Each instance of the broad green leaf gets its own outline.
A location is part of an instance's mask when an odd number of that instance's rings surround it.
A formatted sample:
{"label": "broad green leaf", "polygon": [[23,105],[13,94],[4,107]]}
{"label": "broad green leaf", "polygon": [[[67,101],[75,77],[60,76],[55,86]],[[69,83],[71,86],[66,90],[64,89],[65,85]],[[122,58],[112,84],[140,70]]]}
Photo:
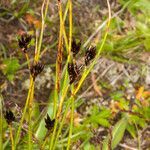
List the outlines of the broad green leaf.
{"label": "broad green leaf", "polygon": [[[125,131],[126,129],[127,124],[128,122],[126,118],[122,118],[121,120],[117,122],[113,129],[112,134],[112,146],[111,144],[112,149],[115,149],[116,147],[122,139]],[[108,144],[108,143],[110,136],[108,135],[106,139],[105,139],[103,143],[103,147],[102,150],[108,150],[109,149]]]}
{"label": "broad green leaf", "polygon": [[126,129],[127,123],[128,123],[126,118],[124,118],[120,120],[115,126],[112,133],[113,138],[112,143],[112,147],[113,149],[118,145],[122,138]]}

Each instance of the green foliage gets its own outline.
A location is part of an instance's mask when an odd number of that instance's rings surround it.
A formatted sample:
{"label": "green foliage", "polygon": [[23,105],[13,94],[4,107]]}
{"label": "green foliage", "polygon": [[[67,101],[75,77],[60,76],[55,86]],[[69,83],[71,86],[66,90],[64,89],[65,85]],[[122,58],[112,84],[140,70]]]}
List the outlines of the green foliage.
{"label": "green foliage", "polygon": [[91,111],[91,113],[90,118],[89,116],[86,120],[86,122],[93,124],[95,126],[100,125],[105,127],[109,127],[110,125],[109,120],[108,120],[111,114],[110,110],[105,108],[101,108],[101,109],[97,106],[95,105]]}
{"label": "green foliage", "polygon": [[15,74],[19,68],[20,66],[18,59],[14,58],[10,59],[4,59],[3,62],[4,67],[3,68],[2,72],[6,75],[9,80],[9,81],[13,81]]}
{"label": "green foliage", "polygon": [[136,135],[136,130],[134,125],[128,124],[127,126],[127,130],[133,138],[136,138],[137,134]]}
{"label": "green foliage", "polygon": [[103,144],[103,148],[101,149],[105,150],[109,150],[109,140],[111,140],[111,148],[113,149],[117,148],[116,147],[122,139],[125,131],[126,129],[127,124],[128,122],[126,118],[122,118],[121,120],[117,122],[113,129],[111,135],[112,133],[112,140],[110,135],[106,136],[108,137],[104,140]]}

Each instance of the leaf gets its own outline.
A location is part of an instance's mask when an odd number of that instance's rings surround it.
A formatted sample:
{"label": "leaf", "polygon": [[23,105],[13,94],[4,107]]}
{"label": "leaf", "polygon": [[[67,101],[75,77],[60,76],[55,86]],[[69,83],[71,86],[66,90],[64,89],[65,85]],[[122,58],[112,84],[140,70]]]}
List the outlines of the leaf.
{"label": "leaf", "polygon": [[[125,131],[126,129],[127,124],[128,122],[126,118],[123,118],[119,121],[118,121],[114,127],[113,131],[112,132],[112,138],[113,136],[112,141],[112,146],[111,144],[112,149],[115,149],[116,147],[122,139]],[[105,140],[104,139],[102,150],[108,150],[109,149],[108,145],[109,137],[110,137],[109,134]]]}
{"label": "leaf", "polygon": [[20,65],[18,59],[14,58],[12,59],[7,59],[3,60],[3,63],[4,67],[2,68],[2,72],[6,75],[10,82],[11,81],[14,79],[14,76],[17,71],[20,67]]}
{"label": "leaf", "polygon": [[109,127],[110,125],[108,118],[111,116],[111,111],[107,109],[103,108],[102,107],[100,111],[98,107],[98,106],[95,105],[92,110],[92,114],[91,115],[87,120],[87,121],[92,123],[93,124],[97,124],[101,125],[105,127]]}
{"label": "leaf", "polygon": [[95,150],[95,149],[94,145],[93,145],[88,142],[88,144],[87,142],[84,146],[84,150]]}
{"label": "leaf", "polygon": [[128,123],[126,118],[121,119],[119,122],[118,121],[114,128],[112,134],[113,138],[112,143],[112,147],[113,149],[118,145],[122,138],[124,134],[127,124]]}
{"label": "leaf", "polygon": [[129,124],[127,126],[127,130],[133,138],[136,138],[136,130],[134,126]]}
{"label": "leaf", "polygon": [[105,127],[109,127],[110,125],[109,121],[107,119],[101,118],[97,118],[97,122],[100,126],[101,125]]}
{"label": "leaf", "polygon": [[28,23],[28,24],[33,25],[34,25],[34,27],[38,29],[41,28],[41,22],[34,17],[34,16],[30,14],[26,14],[26,17],[25,18]]}
{"label": "leaf", "polygon": [[136,99],[139,99],[139,101],[142,97],[144,91],[144,87],[142,85],[138,90],[136,95]]}

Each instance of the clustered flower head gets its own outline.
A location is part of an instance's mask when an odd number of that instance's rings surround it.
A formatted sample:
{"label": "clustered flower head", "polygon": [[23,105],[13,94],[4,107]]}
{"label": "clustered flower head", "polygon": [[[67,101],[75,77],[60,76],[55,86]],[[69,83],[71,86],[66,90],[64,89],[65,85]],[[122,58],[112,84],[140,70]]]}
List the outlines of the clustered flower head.
{"label": "clustered flower head", "polygon": [[71,51],[72,51],[74,57],[78,54],[81,48],[81,42],[77,43],[76,42],[74,38],[72,42],[72,47]]}
{"label": "clustered flower head", "polygon": [[55,119],[51,120],[48,114],[47,113],[47,118],[45,118],[45,126],[49,131],[53,129],[55,121]]}
{"label": "clustered flower head", "polygon": [[70,83],[71,84],[74,82],[77,77],[79,73],[79,70],[76,64],[72,63],[69,63],[68,66],[68,71],[69,75]]}
{"label": "clustered flower head", "polygon": [[14,120],[15,122],[15,117],[13,113],[11,113],[13,112],[9,110],[7,111],[6,112],[4,116],[8,124],[11,124]]}
{"label": "clustered flower head", "polygon": [[[68,72],[70,81],[70,85],[71,84],[76,80],[79,75],[81,68],[85,65],[82,65],[79,67],[78,68],[76,62],[75,64],[75,59],[73,59],[74,61],[70,63],[68,63]],[[91,60],[95,58],[96,54],[96,47],[90,47],[86,49],[85,55],[84,60],[85,58],[84,62],[86,66],[90,63]],[[78,54],[81,48],[81,42],[79,42],[77,43],[75,39],[73,39],[72,44],[71,53],[72,51],[73,58]]]}
{"label": "clustered flower head", "polygon": [[91,60],[95,58],[96,54],[96,47],[92,47],[88,48],[85,54],[85,64],[88,65],[88,64]]}
{"label": "clustered flower head", "polygon": [[21,34],[21,38],[18,40],[18,44],[22,51],[22,52],[27,53],[28,49],[28,46],[32,38],[31,36],[27,34],[23,34],[22,36]]}
{"label": "clustered flower head", "polygon": [[44,67],[44,65],[39,62],[35,64],[30,68],[30,72],[34,80],[36,78],[37,76],[38,75],[43,71]]}

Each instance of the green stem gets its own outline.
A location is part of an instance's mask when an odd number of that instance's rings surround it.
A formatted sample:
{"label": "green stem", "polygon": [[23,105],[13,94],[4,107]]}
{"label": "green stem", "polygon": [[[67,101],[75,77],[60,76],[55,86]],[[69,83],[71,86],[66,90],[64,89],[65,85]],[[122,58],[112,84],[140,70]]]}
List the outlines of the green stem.
{"label": "green stem", "polygon": [[3,104],[2,106],[3,99],[1,95],[1,90],[0,92],[0,149],[3,149],[3,111],[2,113]]}
{"label": "green stem", "polygon": [[28,106],[31,94],[31,92],[33,84],[33,79],[34,78],[30,77],[30,88],[29,89],[27,98],[23,112],[21,120],[19,124],[18,130],[16,135],[15,142],[15,149],[19,141],[21,129],[23,122],[25,118],[25,116]]}
{"label": "green stem", "polygon": [[15,150],[14,141],[12,128],[12,125],[9,125],[10,132],[10,136],[11,142],[12,146],[11,144],[12,148],[10,149]]}
{"label": "green stem", "polygon": [[45,13],[44,10],[45,0],[44,0],[42,6],[41,12],[42,18],[42,22],[40,35],[39,39],[39,43],[37,48],[37,52],[35,56],[35,61],[38,61],[40,56],[40,54],[42,43],[44,30],[45,22],[48,10],[49,0],[47,0],[46,6],[45,9]]}
{"label": "green stem", "polygon": [[71,119],[70,128],[69,135],[68,139],[67,150],[69,150],[71,142],[72,133],[73,129],[74,117],[74,108],[75,110],[74,106],[75,108],[74,103],[74,98],[72,98],[71,105]]}
{"label": "green stem", "polygon": [[[60,125],[57,131],[57,133],[55,137],[55,141],[54,141],[54,144],[50,148],[49,150],[55,149],[55,147],[63,126],[64,122],[65,121],[66,115],[69,109],[70,103],[71,103],[72,97],[67,101],[66,108],[65,108],[65,111],[63,115],[63,117],[61,121]],[[57,122],[58,125],[58,122]],[[53,138],[53,137],[52,138]],[[54,140],[54,139],[53,139]],[[53,146],[53,147],[52,147]]]}
{"label": "green stem", "polygon": [[29,112],[28,110],[29,115],[28,113],[29,121],[28,119],[29,126],[28,129],[29,127],[28,132],[28,149],[31,150],[32,148],[32,119],[31,121],[32,115],[32,107],[34,92],[34,82],[33,80],[33,85],[31,90],[31,94],[28,106]]}

